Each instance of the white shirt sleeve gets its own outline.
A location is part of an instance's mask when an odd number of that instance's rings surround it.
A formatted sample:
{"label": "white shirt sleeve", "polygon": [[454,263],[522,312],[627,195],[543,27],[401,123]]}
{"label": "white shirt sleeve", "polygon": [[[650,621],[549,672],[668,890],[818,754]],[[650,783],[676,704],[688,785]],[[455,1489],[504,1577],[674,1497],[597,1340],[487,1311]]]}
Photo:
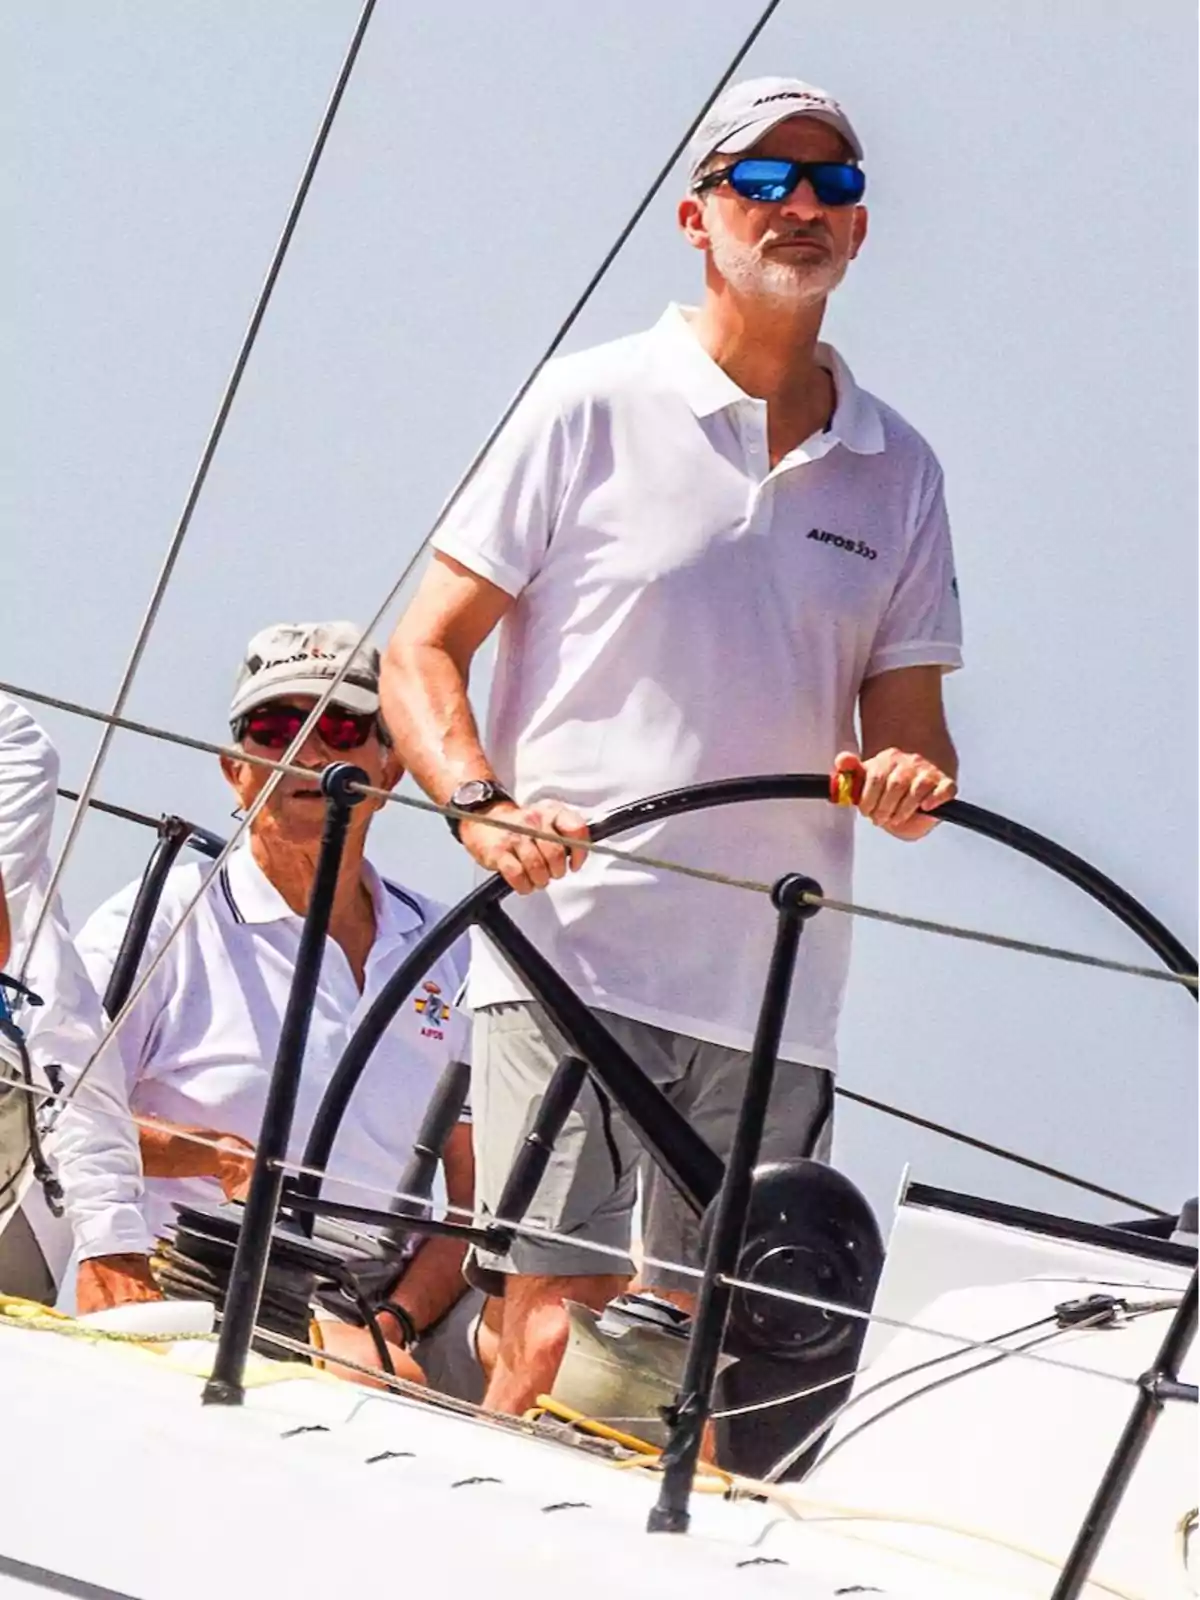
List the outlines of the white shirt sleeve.
{"label": "white shirt sleeve", "polygon": [[908,666],[938,665],[949,671],[962,666],[962,624],[954,559],[941,470],[931,456],[930,468],[911,541],[898,580],[874,640],[864,678]]}
{"label": "white shirt sleeve", "polygon": [[[63,1188],[66,1211],[80,1256],[144,1251],[151,1243],[139,1208],[144,1185],[136,1127],[132,1125],[121,1064],[112,1049],[100,1054],[75,1098],[64,1106],[45,1145]],[[49,851],[59,767],[57,754],[48,736],[21,705],[0,695],[0,869],[13,926],[13,966],[20,966],[45,899],[52,870]],[[47,1068],[59,1068],[66,1088],[76,1080],[99,1045],[104,1025],[98,996],[72,944],[65,917],[56,896],[28,963],[27,982],[45,1003],[39,1009],[27,1008],[19,1015],[38,1080],[48,1082]]]}
{"label": "white shirt sleeve", "polygon": [[567,421],[560,406],[554,372],[550,367],[536,381],[432,540],[434,547],[515,597],[529,584],[545,558],[571,470],[571,452]]}
{"label": "white shirt sleeve", "polygon": [[14,942],[23,927],[27,936],[36,918],[36,908],[31,918],[28,903],[34,899],[48,859],[59,771],[58,756],[49,738],[22,705],[0,693],[0,869],[13,926]]}

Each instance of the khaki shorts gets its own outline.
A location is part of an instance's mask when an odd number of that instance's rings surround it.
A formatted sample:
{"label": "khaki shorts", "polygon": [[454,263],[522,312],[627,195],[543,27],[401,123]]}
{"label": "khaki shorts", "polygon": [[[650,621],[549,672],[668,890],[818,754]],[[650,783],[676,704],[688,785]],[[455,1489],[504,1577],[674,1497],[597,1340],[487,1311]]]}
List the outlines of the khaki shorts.
{"label": "khaki shorts", "polygon": [[[641,1176],[643,1213],[642,1238],[646,1257],[695,1267],[700,1265],[700,1221],[646,1153],[615,1105],[589,1076],[563,1129],[525,1223],[573,1236],[569,1244],[518,1237],[507,1256],[478,1253],[479,1266],[500,1272],[556,1276],[630,1274],[631,1217]],[[542,1007],[529,1001],[480,1008],[474,1018],[472,1097],[478,1204],[492,1215],[514,1159],[530,1129],[555,1065],[566,1051]],[[746,1082],[750,1055],[599,1010],[596,1016],[719,1156],[728,1155]],[[832,1077],[825,1069],[781,1060],[777,1065],[760,1157],[761,1162],[807,1156],[828,1161],[832,1138]],[[696,1280],[646,1263],[639,1280],[648,1287],[694,1289]],[[609,1254],[587,1249],[589,1242],[609,1247]]]}

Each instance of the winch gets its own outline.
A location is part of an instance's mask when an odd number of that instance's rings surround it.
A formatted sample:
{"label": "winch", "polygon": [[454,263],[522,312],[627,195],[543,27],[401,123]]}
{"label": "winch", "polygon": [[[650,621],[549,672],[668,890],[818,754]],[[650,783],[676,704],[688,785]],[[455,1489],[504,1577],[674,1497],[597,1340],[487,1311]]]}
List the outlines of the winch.
{"label": "winch", "polygon": [[[685,1312],[655,1294],[646,1292],[621,1295],[599,1312],[576,1302],[565,1302],[569,1317],[568,1342],[550,1396],[561,1405],[662,1448],[669,1435],[663,1412],[675,1402],[682,1378],[692,1320]],[[724,1354],[721,1359],[722,1371],[736,1358]]]}
{"label": "winch", "polygon": [[[220,1314],[224,1307],[242,1216],[241,1204],[178,1206],[174,1232],[158,1239],[151,1270],[165,1297],[172,1299],[212,1301]],[[347,1251],[324,1240],[313,1240],[278,1225],[272,1230],[269,1261],[257,1318],[259,1328],[307,1345],[314,1301],[320,1299],[322,1286],[335,1285],[354,1303],[360,1297],[347,1266]],[[305,1362],[309,1358],[257,1337],[253,1345],[262,1355]]]}

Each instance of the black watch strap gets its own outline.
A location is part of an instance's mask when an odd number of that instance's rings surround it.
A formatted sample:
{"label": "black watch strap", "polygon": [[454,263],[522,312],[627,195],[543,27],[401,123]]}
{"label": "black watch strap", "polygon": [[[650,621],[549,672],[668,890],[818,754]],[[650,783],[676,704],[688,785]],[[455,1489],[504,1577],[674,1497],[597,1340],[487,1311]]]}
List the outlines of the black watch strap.
{"label": "black watch strap", "polygon": [[[473,779],[459,785],[449,798],[449,804],[460,810],[470,812],[480,812],[497,803],[514,803],[512,797],[497,783],[489,779]],[[456,840],[460,840],[461,817],[451,816],[446,819],[451,832]]]}
{"label": "black watch strap", "polygon": [[382,1300],[375,1305],[374,1313],[377,1320],[384,1315],[390,1316],[395,1322],[400,1334],[400,1342],[403,1348],[410,1349],[417,1341],[419,1336],[418,1331],[411,1317],[403,1307],[390,1300]]}

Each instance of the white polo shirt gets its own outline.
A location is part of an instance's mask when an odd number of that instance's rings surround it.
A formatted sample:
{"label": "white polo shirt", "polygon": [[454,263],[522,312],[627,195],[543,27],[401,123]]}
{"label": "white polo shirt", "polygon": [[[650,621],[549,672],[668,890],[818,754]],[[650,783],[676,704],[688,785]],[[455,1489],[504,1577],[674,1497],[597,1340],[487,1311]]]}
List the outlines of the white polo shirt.
{"label": "white polo shirt", "polygon": [[[233,852],[159,966],[118,1033],[130,1105],[135,1113],[239,1135],[256,1143],[304,921],[291,910],[244,845]],[[469,1032],[464,1014],[453,1005],[466,970],[466,946],[458,945],[430,970],[385,1032],[354,1094],[331,1155],[330,1172],[393,1190],[409,1157],[426,1106],[448,1061],[466,1058]],[[315,999],[288,1158],[299,1161],[326,1086],[352,1034],[381,988],[444,908],[422,896],[385,883],[368,863],[366,872],[378,923],[361,994],[342,948],[328,938]],[[132,884],[92,914],[76,943],[99,993],[106,985],[137,892]],[[153,1236],[173,1220],[172,1203],[214,1203],[223,1198],[216,1179],[146,1179],[145,1221]],[[144,968],[197,890],[209,863],[187,863],[169,873],[142,964]],[[327,1197],[386,1208],[387,1200],[344,1185],[325,1183]]]}
{"label": "white polo shirt", "polygon": [[[928,446],[896,413],[859,388],[834,350],[819,347],[838,392],[832,424],[769,469],[765,402],[746,395],[704,352],[683,309],[672,305],[652,330],[552,362],[433,542],[435,547],[518,598],[502,625],[485,742],[498,775],[524,804],[555,797],[591,816],[680,785],[752,774],[829,770],[839,749],[856,748],[855,703],[864,679],[896,667],[961,665],[960,616],[940,467]],[[766,898],[595,857],[548,891],[506,902],[508,911],[589,1003],[710,1041],[750,1048],[776,918]],[[813,802],[774,802],[701,813],[625,834],[623,847],[767,882],[792,869],[812,874],[834,898],[850,894],[854,813]],[[849,958],[849,919],[822,912],[804,930],[782,1055],[830,1067]],[[468,996],[473,1007],[523,997],[525,990],[477,934]]]}
{"label": "white polo shirt", "polygon": [[[104,1051],[90,1071],[76,1098],[64,1109],[46,1146],[63,1186],[66,1215],[77,1244],[105,1243],[114,1252],[145,1250],[149,1242],[141,1216],[142,1174],[136,1129],[128,1122],[119,1060],[113,1051]],[[20,703],[0,694],[0,869],[13,931],[12,973],[19,971],[45,899],[52,872],[50,846],[59,771],[59,757],[47,734]],[[89,1061],[101,1038],[102,1016],[99,1000],[75,950],[57,895],[35,946],[26,976],[27,985],[45,1001],[42,1007],[17,1007],[17,1020],[25,1032],[32,1063],[44,1083],[48,1068],[59,1067],[68,1085]],[[98,1165],[80,1167],[74,1157],[86,1146],[97,1153]]]}

